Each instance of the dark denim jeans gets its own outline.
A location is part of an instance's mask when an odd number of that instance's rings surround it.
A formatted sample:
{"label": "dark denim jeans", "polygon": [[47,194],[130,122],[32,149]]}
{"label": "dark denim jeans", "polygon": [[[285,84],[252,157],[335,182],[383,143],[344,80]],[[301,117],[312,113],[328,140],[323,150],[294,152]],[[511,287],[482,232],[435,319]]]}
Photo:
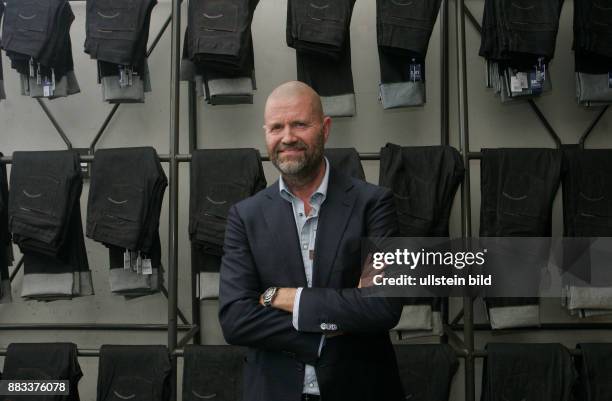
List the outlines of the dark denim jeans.
{"label": "dark denim jeans", "polygon": [[418,345],[395,345],[395,352],[397,359],[399,373],[407,400],[416,401],[448,401],[452,382],[459,366],[459,362],[452,347],[446,344],[420,344]]}
{"label": "dark denim jeans", "polygon": [[91,183],[88,201],[87,236],[102,243],[147,254],[151,252],[159,227],[159,220],[164,193],[167,186],[167,179],[155,150],[149,147],[139,148],[105,149],[96,151],[92,168]]}
{"label": "dark denim jeans", "polygon": [[168,347],[155,345],[103,345],[100,350],[100,355],[98,371],[97,401],[120,401],[124,400],[141,401],[166,401],[170,399],[170,378],[171,368]]}
{"label": "dark denim jeans", "polygon": [[[77,357],[77,348],[75,344],[69,343],[13,343],[8,346],[5,359],[2,380],[68,380],[70,392],[68,396],[54,396],[53,400],[64,401],[80,401],[78,383],[83,375]],[[48,399],[43,396],[23,396],[23,399]]]}
{"label": "dark denim jeans", "polygon": [[355,148],[326,148],[324,152],[332,168],[334,168],[343,173],[351,177],[360,179],[365,181],[365,175],[359,154]]}
{"label": "dark denim jeans", "polygon": [[85,51],[94,59],[116,64],[132,66],[141,66],[144,60],[149,33],[149,28],[152,9],[156,4],[157,0],[137,0],[127,1],[93,0],[87,2]]}
{"label": "dark denim jeans", "polygon": [[189,233],[192,243],[192,261],[197,271],[218,272],[223,251],[227,215],[231,206],[265,188],[267,186],[259,153],[256,149],[219,149],[217,150],[195,150],[192,156],[191,169],[191,183]]}
{"label": "dark denim jeans", "polygon": [[576,395],[575,399],[578,401],[594,401],[612,399],[612,381],[609,374],[612,370],[612,358],[609,357],[612,355],[612,344],[606,343],[582,343],[577,345],[577,349],[581,350],[581,357],[575,358],[576,367],[578,371],[579,377],[576,388]]}
{"label": "dark denim jeans", "polygon": [[398,214],[401,235],[416,237],[449,237],[449,218],[453,200],[464,175],[464,168],[462,160],[457,150],[451,147],[442,146],[420,147],[402,147],[392,144],[387,144],[381,151],[381,164],[379,185],[389,188],[393,191]]}
{"label": "dark denim jeans", "polygon": [[324,111],[327,115],[340,117],[355,115],[355,103],[351,59],[350,33],[349,29],[355,0],[330,1],[326,0],[309,1],[301,0],[290,0],[288,4],[287,25],[286,37],[288,46],[296,49],[297,79],[312,87],[322,98]]}
{"label": "dark denim jeans", "polygon": [[200,401],[204,399],[212,399],[222,401],[233,401],[242,399],[243,389],[243,366],[247,351],[245,347],[210,345],[207,346],[188,345],[185,348],[183,390],[183,401]]}
{"label": "dark denim jeans", "polygon": [[569,351],[560,344],[516,344],[490,343],[485,347],[488,353],[484,363],[483,372],[481,401],[516,400],[566,401],[571,400],[571,392],[576,376]]}
{"label": "dark denim jeans", "polygon": [[[552,226],[552,204],[560,183],[562,163],[562,152],[554,149],[482,149],[483,157],[481,163],[481,194],[480,237],[550,237]],[[508,307],[532,306],[537,309],[538,298],[490,298],[486,300],[489,309]],[[530,325],[535,322],[525,316],[525,324]],[[522,316],[515,316],[519,321]],[[522,313],[517,308],[517,314]],[[494,318],[490,319],[494,325]],[[500,322],[501,327],[505,324]]]}

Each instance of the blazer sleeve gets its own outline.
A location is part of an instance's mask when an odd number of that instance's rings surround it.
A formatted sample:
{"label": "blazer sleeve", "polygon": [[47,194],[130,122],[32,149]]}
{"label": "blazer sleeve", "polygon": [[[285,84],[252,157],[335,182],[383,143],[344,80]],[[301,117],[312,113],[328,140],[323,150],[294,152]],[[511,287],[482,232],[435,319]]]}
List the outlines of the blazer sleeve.
{"label": "blazer sleeve", "polygon": [[293,327],[292,314],[271,308],[265,308],[259,304],[260,290],[260,283],[243,221],[239,214],[238,210],[235,206],[230,209],[228,215],[224,249],[220,273],[219,318],[225,339],[230,344],[247,346],[276,351],[280,351],[305,363],[313,363],[317,360],[321,338],[320,334],[314,334],[299,332]]}
{"label": "blazer sleeve", "polygon": [[[396,326],[400,318],[402,310],[402,303],[401,299],[381,297],[366,297],[373,288],[349,288],[343,289],[321,288],[304,288],[301,295],[299,308],[298,327],[301,332],[320,333],[328,333],[336,331],[351,333],[366,333],[387,331]],[[368,216],[367,226],[368,236],[381,238],[394,236],[397,232],[396,214],[391,191],[381,189],[381,193]]]}

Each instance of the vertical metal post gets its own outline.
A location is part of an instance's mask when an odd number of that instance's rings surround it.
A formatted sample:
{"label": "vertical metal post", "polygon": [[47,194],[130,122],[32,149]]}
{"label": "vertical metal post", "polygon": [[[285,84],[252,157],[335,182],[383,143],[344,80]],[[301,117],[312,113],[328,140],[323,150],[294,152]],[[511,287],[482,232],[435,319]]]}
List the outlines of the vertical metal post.
{"label": "vertical metal post", "polygon": [[[197,137],[198,132],[197,127],[198,122],[197,107],[197,96],[194,82],[190,81],[188,85],[189,119],[189,153],[192,154],[194,150],[198,148]],[[191,275],[192,321],[193,325],[198,326],[199,329],[193,338],[194,344],[200,345],[202,342],[201,307],[201,306],[197,291],[198,270],[194,269],[193,262],[190,267]]]}
{"label": "vertical metal post", "polygon": [[[471,207],[470,184],[469,133],[467,83],[466,50],[464,0],[456,0],[457,56],[458,63],[457,67],[458,93],[458,105],[460,146],[466,171],[464,181],[461,189],[462,219],[462,236],[468,241],[472,234],[471,219]],[[463,298],[464,314],[464,343],[467,351],[465,361],[465,401],[475,401],[475,379],[474,352],[473,311],[473,300],[469,296]]]}
{"label": "vertical metal post", "polygon": [[448,145],[450,136],[449,125],[450,106],[449,95],[449,0],[443,0],[441,7],[440,18],[440,47],[441,51],[440,58],[441,80],[440,82],[441,86],[441,145]]}
{"label": "vertical metal post", "polygon": [[[441,138],[440,142],[443,146],[449,144],[449,139],[450,135],[449,130],[449,77],[449,34],[448,20],[449,14],[449,0],[443,0],[441,4],[439,23],[440,23],[440,70],[441,78],[440,82],[441,88],[441,103],[440,107],[441,119]],[[442,321],[444,325],[448,326],[449,322],[449,297],[444,297],[441,301],[441,307]],[[441,339],[441,343],[448,343],[448,335],[444,334]]]}
{"label": "vertical metal post", "polygon": [[[181,0],[172,0],[171,51],[170,112],[169,185],[169,236],[168,289],[169,293],[168,302],[168,347],[171,353],[176,349],[177,343],[178,264],[178,162],[177,155],[179,151],[180,75],[180,64]],[[171,377],[171,400],[175,401],[177,397],[177,360],[173,353],[172,360],[173,373]]]}

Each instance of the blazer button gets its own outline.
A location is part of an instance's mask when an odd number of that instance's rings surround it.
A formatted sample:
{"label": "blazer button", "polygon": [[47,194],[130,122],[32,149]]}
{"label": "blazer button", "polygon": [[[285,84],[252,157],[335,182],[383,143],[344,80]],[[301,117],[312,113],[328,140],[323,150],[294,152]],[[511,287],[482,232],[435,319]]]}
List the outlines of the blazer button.
{"label": "blazer button", "polygon": [[327,324],[325,323],[321,323],[320,327],[322,331],[323,330],[327,330]]}

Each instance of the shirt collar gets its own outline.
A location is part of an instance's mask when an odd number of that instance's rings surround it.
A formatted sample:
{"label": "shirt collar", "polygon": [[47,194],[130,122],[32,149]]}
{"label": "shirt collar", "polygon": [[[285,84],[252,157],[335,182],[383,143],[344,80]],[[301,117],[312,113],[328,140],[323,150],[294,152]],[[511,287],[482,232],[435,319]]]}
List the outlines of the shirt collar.
{"label": "shirt collar", "polygon": [[[328,159],[324,156],[325,164],[325,173],[323,179],[321,183],[317,189],[311,196],[311,201],[320,197],[321,199],[321,203],[324,201],[327,195],[329,180],[330,167]],[[281,197],[288,201],[291,201],[291,198],[296,198],[291,192],[285,183],[281,175],[279,179],[279,189]]]}

